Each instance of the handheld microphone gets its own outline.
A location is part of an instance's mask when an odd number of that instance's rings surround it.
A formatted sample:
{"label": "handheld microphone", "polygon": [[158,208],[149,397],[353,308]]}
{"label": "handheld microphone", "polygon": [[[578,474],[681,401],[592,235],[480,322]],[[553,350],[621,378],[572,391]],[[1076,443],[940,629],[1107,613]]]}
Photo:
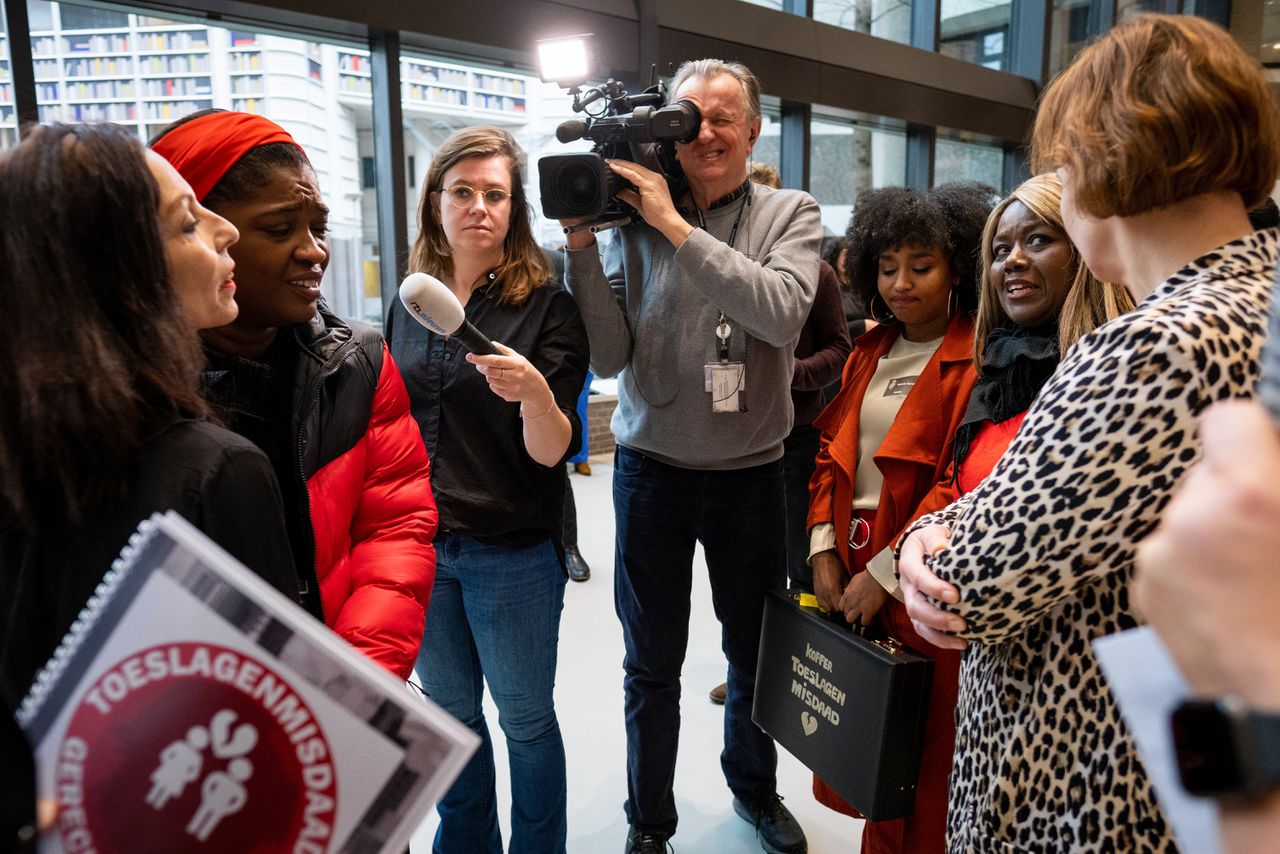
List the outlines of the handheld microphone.
{"label": "handheld microphone", "polygon": [[419,272],[410,275],[404,279],[399,289],[400,300],[410,315],[430,331],[443,336],[456,336],[464,348],[476,355],[501,355],[501,351],[465,318],[463,306],[454,294],[439,280],[427,274]]}

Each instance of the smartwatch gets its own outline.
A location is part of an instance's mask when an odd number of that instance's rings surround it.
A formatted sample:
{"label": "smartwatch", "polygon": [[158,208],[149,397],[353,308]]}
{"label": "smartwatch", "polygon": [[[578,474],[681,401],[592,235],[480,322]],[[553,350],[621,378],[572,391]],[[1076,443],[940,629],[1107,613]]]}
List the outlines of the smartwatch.
{"label": "smartwatch", "polygon": [[1216,699],[1184,701],[1173,711],[1170,722],[1178,767],[1183,786],[1191,795],[1233,800],[1251,800],[1280,787],[1280,713],[1267,713],[1248,708],[1238,697],[1227,696]]}

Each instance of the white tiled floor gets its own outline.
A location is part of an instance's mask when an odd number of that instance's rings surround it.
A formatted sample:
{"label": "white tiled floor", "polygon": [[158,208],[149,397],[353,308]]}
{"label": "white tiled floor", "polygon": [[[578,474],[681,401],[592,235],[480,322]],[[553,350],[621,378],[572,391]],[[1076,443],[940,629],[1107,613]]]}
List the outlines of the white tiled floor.
{"label": "white tiled floor", "polygon": [[[612,600],[613,516],[611,497],[611,456],[592,460],[592,477],[571,476],[579,512],[580,548],[594,572],[588,583],[569,583],[562,620],[556,702],[567,753],[568,773],[568,851],[572,854],[616,854],[623,850],[627,828],[621,806],[626,796],[622,682],[623,643]],[[681,826],[671,843],[679,854],[747,854],[761,850],[751,828],[732,811],[731,798],[718,765],[723,733],[721,708],[710,703],[706,692],[724,679],[724,663],[720,649],[719,625],[712,612],[709,589],[700,550],[695,560],[692,625],[683,678],[681,749],[675,786]],[[825,809],[810,794],[811,774],[785,751],[779,750],[778,790],[807,833],[810,854],[832,854],[857,851],[862,823]],[[505,840],[509,836],[510,797],[504,749],[495,709],[486,701],[486,715],[496,743],[499,813]],[[413,854],[429,852],[436,823],[434,816],[414,835]]]}

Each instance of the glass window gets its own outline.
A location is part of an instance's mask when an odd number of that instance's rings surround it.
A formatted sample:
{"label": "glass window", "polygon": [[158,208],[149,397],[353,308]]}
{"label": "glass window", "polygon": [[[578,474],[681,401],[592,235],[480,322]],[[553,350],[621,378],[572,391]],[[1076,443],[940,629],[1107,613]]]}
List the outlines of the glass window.
{"label": "glass window", "polygon": [[8,40],[8,29],[3,6],[0,6],[0,151],[8,150],[17,144],[16,108]]}
{"label": "glass window", "polygon": [[1143,12],[1162,12],[1166,10],[1166,3],[1161,0],[1117,0],[1115,20],[1118,23]]}
{"label": "glass window", "polygon": [[872,117],[854,119],[825,114],[812,118],[810,126],[810,192],[820,204],[824,232],[839,234],[845,233],[858,192],[869,188],[898,185],[905,182],[906,139],[904,130]]}
{"label": "glass window", "polygon": [[1007,39],[1012,8],[1009,0],[940,0],[940,50],[943,54],[998,70],[1007,69],[1008,62]]}
{"label": "glass window", "polygon": [[781,11],[783,10],[783,0],[744,0],[744,2]]}
{"label": "glass window", "polygon": [[1050,78],[1067,67],[1088,42],[1089,32],[1090,11],[1093,4],[1090,0],[1053,0],[1050,42],[1049,72]]}
{"label": "glass window", "polygon": [[47,0],[28,0],[28,23],[30,30],[53,30],[53,4]]}
{"label": "glass window", "polygon": [[1003,182],[1003,148],[991,141],[969,134],[963,134],[939,129],[935,148],[934,185],[957,180],[971,180],[983,182],[999,190]]}
{"label": "glass window", "polygon": [[781,172],[781,112],[780,99],[773,96],[761,96],[761,104],[762,124],[760,134],[753,147],[751,157],[751,161],[768,163]]}
{"label": "glass window", "polygon": [[814,20],[905,44],[910,42],[911,30],[911,0],[814,0],[813,11]]}
{"label": "glass window", "polygon": [[[542,215],[538,162],[544,156],[591,151],[592,141],[584,139],[562,144],[556,137],[556,127],[566,120],[582,120],[582,114],[572,112],[572,99],[565,90],[529,74],[417,54],[406,54],[402,60],[405,155],[415,168],[406,168],[407,197],[410,244],[417,237],[417,208],[424,191],[430,162],[440,144],[454,131],[464,126],[495,125],[509,130],[526,153],[525,181],[536,242],[550,250],[563,244],[562,226]],[[778,98],[763,97],[762,102],[762,131],[753,151],[753,159],[780,166],[780,110]]]}
{"label": "glass window", "polygon": [[61,26],[63,30],[120,28],[129,26],[129,15],[124,12],[100,8],[69,5],[60,5],[61,17]]}
{"label": "glass window", "polygon": [[548,248],[558,247],[564,240],[560,224],[542,217],[537,162],[543,155],[590,151],[592,143],[584,139],[562,145],[556,138],[556,127],[564,121],[583,117],[572,112],[572,98],[556,84],[544,83],[530,74],[416,54],[406,54],[402,59],[404,131],[408,215],[410,244],[418,237],[417,211],[422,193],[426,191],[429,165],[440,144],[455,130],[468,126],[491,125],[507,129],[527,154],[524,178],[536,241]]}
{"label": "glass window", "polygon": [[[325,201],[330,207],[330,263],[323,287],[330,308],[342,315],[380,323],[383,313],[376,263],[376,206],[363,203],[361,158],[373,156],[370,108],[345,102],[340,93],[344,47],[265,33],[209,26],[195,21],[156,17],[145,13],[30,0],[31,36],[41,120],[112,121],[131,127],[146,141],[173,121],[197,110],[216,107],[264,114],[286,128],[306,151],[315,169]],[[367,66],[362,79],[369,83]]]}
{"label": "glass window", "polygon": [[1269,67],[1275,67],[1280,66],[1280,4],[1270,0],[1264,6],[1261,39],[1260,60]]}

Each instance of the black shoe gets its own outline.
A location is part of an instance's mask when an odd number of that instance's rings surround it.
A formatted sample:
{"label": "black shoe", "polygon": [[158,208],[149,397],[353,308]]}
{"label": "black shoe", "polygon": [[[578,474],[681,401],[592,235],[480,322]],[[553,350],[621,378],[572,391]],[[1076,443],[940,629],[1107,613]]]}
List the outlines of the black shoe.
{"label": "black shoe", "polygon": [[667,854],[672,850],[667,840],[669,836],[663,833],[652,831],[637,831],[635,827],[631,826],[628,833],[626,844],[625,854]]}
{"label": "black shoe", "polygon": [[565,562],[568,578],[576,582],[586,582],[590,577],[590,568],[576,546],[565,548]]}
{"label": "black shoe", "polygon": [[735,796],[733,802],[733,806],[738,815],[755,827],[764,850],[770,854],[807,854],[807,842],[803,831],[794,817],[783,804],[780,796],[773,794],[756,807],[751,806]]}

